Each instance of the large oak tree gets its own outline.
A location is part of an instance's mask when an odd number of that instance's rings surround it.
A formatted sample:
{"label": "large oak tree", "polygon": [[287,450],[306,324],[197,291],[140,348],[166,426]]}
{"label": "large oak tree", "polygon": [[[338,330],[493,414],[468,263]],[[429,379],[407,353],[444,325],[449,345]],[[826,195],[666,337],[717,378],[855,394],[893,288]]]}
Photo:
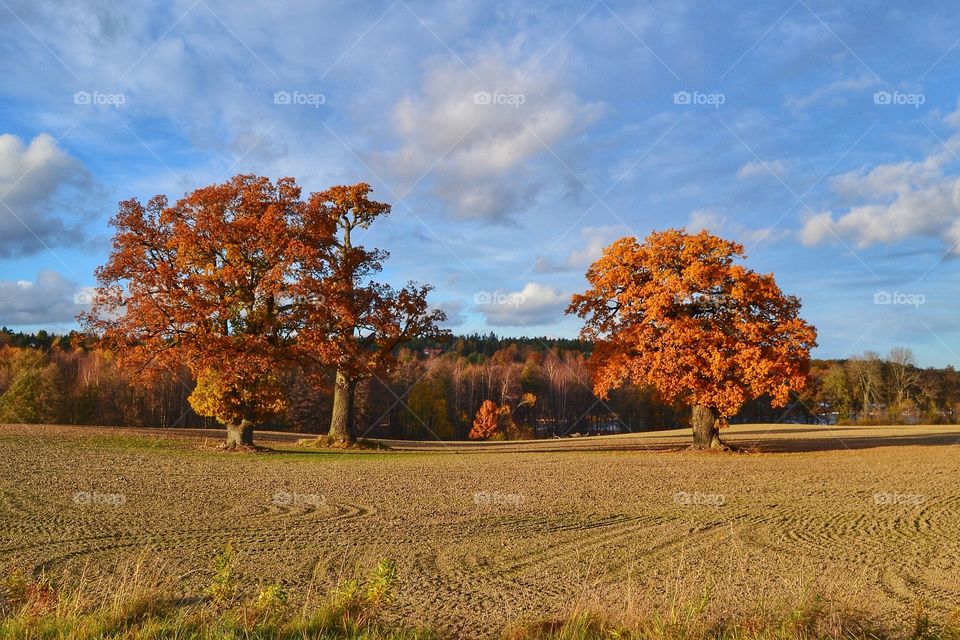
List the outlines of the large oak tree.
{"label": "large oak tree", "polygon": [[630,236],[612,243],[586,273],[590,289],[573,297],[568,311],[586,320],[580,337],[596,342],[590,360],[596,394],[602,398],[627,381],[655,388],[665,400],[690,406],[694,448],[723,448],[718,429],[749,400],[768,395],[774,406],[786,406],[791,392],[803,389],[807,381],[810,349],[816,345],[816,330],[799,317],[800,299],[782,293],[771,274],[759,274],[737,263],[745,257],[742,245],[702,232],[695,234],[673,229],[650,234],[642,244]]}
{"label": "large oak tree", "polygon": [[318,300],[326,299],[336,227],[326,215],[300,198],[300,189],[291,177],[272,182],[262,177],[240,174],[226,183],[199,188],[171,205],[161,194],[144,205],[134,198],[120,203],[118,214],[110,221],[115,230],[112,252],[107,263],[96,271],[98,286],[91,312],[81,315],[81,322],[118,356],[118,363],[145,373],[186,366],[198,381],[189,402],[200,415],[212,416],[227,426],[227,446],[252,446],[254,426],[284,411],[285,401],[278,375],[281,366],[316,360],[317,349],[300,341],[298,336],[317,318],[311,313]]}
{"label": "large oak tree", "polygon": [[310,200],[310,209],[336,229],[335,249],[332,254],[330,276],[320,275],[328,281],[324,304],[314,307],[312,319],[302,331],[304,342],[315,346],[319,358],[335,368],[333,409],[327,439],[332,444],[349,444],[357,439],[355,398],[357,385],[364,380],[384,373],[394,364],[398,346],[418,337],[440,337],[448,334],[438,326],[446,318],[442,311],[428,308],[427,295],[432,287],[411,282],[399,291],[375,279],[389,253],[379,249],[368,249],[357,242],[358,232],[367,229],[378,219],[390,213],[390,205],[369,199],[370,185],[361,183],[353,186],[338,186],[313,195]]}
{"label": "large oak tree", "polygon": [[318,382],[328,368],[335,371],[334,402],[329,438],[340,443],[356,439],[353,425],[355,388],[360,381],[389,368],[399,345],[415,337],[441,335],[442,312],[428,308],[426,297],[431,287],[411,283],[399,291],[373,279],[388,254],[378,249],[368,250],[354,241],[354,234],[390,211],[389,205],[369,200],[370,185],[336,186],[303,200],[294,179],[284,177],[275,184],[263,177],[240,175],[223,184],[198,189],[170,206],[165,196],[156,196],[145,206],[135,199],[122,202],[112,224],[116,229],[110,261],[97,271],[98,286],[92,310],[81,318],[85,325],[118,355],[120,364],[147,372],[187,366],[198,382],[189,402],[199,414],[214,417],[226,425],[228,446],[252,445],[255,425],[283,412],[286,402],[278,372],[294,365]]}

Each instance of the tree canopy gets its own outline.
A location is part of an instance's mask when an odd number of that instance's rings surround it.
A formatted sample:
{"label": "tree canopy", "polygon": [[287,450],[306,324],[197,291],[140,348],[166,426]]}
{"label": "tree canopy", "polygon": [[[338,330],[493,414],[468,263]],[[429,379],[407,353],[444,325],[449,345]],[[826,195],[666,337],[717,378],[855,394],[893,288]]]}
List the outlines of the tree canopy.
{"label": "tree canopy", "polygon": [[158,194],[145,205],[134,199],[123,201],[111,224],[116,229],[109,261],[97,270],[98,285],[91,310],[81,316],[81,322],[118,356],[118,364],[149,373],[186,366],[197,381],[189,402],[197,414],[213,417],[227,425],[229,446],[252,445],[253,426],[280,414],[287,408],[280,373],[296,366],[314,383],[324,383],[327,369],[337,372],[333,425],[349,439],[355,383],[390,367],[397,346],[415,337],[439,337],[443,312],[429,309],[426,298],[431,287],[411,283],[399,291],[373,279],[388,254],[378,249],[367,249],[353,242],[352,234],[390,211],[389,205],[369,199],[370,185],[336,186],[303,199],[294,179],[239,175],[224,183],[196,189],[171,205],[166,197]]}
{"label": "tree canopy", "polygon": [[702,232],[694,234],[672,229],[651,234],[641,243],[631,236],[612,243],[586,272],[589,288],[585,293],[574,295],[567,311],[586,320],[580,336],[595,343],[590,362],[596,394],[602,398],[626,381],[655,388],[667,402],[678,402],[694,409],[695,446],[702,447],[721,446],[714,422],[721,425],[750,399],[768,395],[775,407],[787,404],[791,391],[799,391],[806,385],[810,349],[816,345],[816,330],[799,317],[800,299],[782,293],[771,274],[759,274],[737,263],[745,257],[742,245]]}
{"label": "tree canopy", "polygon": [[[369,228],[375,221],[389,214],[390,205],[369,199],[370,185],[361,183],[353,186],[337,186],[311,196],[308,207],[334,228],[333,249],[329,257],[329,276],[320,275],[327,283],[324,304],[312,307],[311,319],[301,331],[303,341],[314,346],[322,360],[334,366],[336,371],[334,397],[328,440],[335,444],[349,444],[357,438],[354,423],[356,386],[360,381],[384,374],[394,365],[397,347],[416,338],[442,338],[449,334],[438,325],[446,318],[443,311],[429,308],[426,298],[432,287],[411,282],[398,290],[374,278],[382,271],[382,262],[390,256],[385,250],[366,248],[356,242],[355,231]],[[313,275],[304,278],[307,286],[313,281]]]}
{"label": "tree canopy", "polygon": [[109,261],[96,272],[98,286],[90,312],[81,316],[82,323],[116,353],[120,364],[147,372],[186,366],[198,381],[189,402],[199,414],[213,416],[228,426],[228,445],[252,444],[252,426],[281,411],[285,405],[278,388],[277,363],[319,359],[323,353],[316,346],[296,338],[318,317],[312,310],[329,295],[330,257],[335,247],[333,222],[309,202],[302,201],[299,188],[291,177],[272,182],[262,177],[241,174],[224,183],[197,189],[172,205],[160,194],[144,205],[135,199],[124,201],[110,224],[116,229]]}

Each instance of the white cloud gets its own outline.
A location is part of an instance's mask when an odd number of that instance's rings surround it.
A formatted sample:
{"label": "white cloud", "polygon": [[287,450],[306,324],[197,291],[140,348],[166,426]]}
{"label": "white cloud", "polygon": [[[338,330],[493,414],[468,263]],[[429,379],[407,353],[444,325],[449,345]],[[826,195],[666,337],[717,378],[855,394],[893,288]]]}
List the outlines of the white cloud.
{"label": "white cloud", "polygon": [[[67,154],[50,135],[41,132],[27,145],[18,137],[11,134],[0,135],[0,257],[13,257],[31,254],[46,248],[70,243],[74,244],[85,235],[81,226],[84,219],[83,192],[91,187],[91,178],[81,163]],[[68,210],[73,219],[64,216]]]}
{"label": "white cloud", "polygon": [[604,248],[617,239],[629,234],[630,230],[622,225],[606,225],[604,226],[590,226],[584,227],[579,231],[582,242],[580,246],[571,250],[565,259],[558,263],[554,263],[544,256],[537,257],[535,268],[536,273],[555,273],[585,268],[600,257]]}
{"label": "white cloud", "polygon": [[530,282],[520,291],[508,293],[496,292],[482,292],[476,295],[477,308],[485,317],[487,324],[491,326],[530,326],[551,324],[560,320],[570,297],[559,292],[552,287]]}
{"label": "white cloud", "polygon": [[628,229],[622,225],[610,225],[595,227],[586,227],[581,230],[581,236],[584,241],[584,246],[571,252],[567,259],[567,264],[572,267],[585,266],[593,262],[601,256],[603,249],[616,239],[628,233]]}
{"label": "white cloud", "polygon": [[715,210],[709,209],[697,209],[690,214],[687,228],[692,232],[698,232],[703,229],[721,237],[729,237],[749,245],[767,241],[774,241],[782,238],[790,233],[786,230],[778,230],[774,228],[749,228],[737,222],[730,220],[729,217]]}
{"label": "white cloud", "polygon": [[[176,0],[164,3],[122,2],[117,1],[44,3],[13,0],[10,10],[36,30],[36,34],[9,26],[19,64],[6,66],[8,84],[44,101],[37,116],[51,132],[71,130],[71,144],[82,138],[100,154],[123,153],[150,158],[149,164],[166,181],[168,165],[189,187],[223,179],[228,169],[234,173],[252,171],[272,175],[317,175],[319,188],[347,172],[349,154],[340,144],[332,144],[321,123],[333,108],[274,104],[274,94],[279,91],[323,94],[329,104],[348,112],[357,103],[353,95],[337,94],[331,78],[324,73],[352,44],[368,45],[374,37],[397,40],[384,23],[361,43],[354,42],[371,21],[365,11],[346,12],[331,3],[294,5],[267,3],[253,13],[232,2]],[[357,46],[339,60],[334,71],[344,71],[382,54],[368,46]],[[179,152],[187,146],[198,152],[186,162]],[[86,94],[86,104],[75,104],[75,93]],[[104,103],[119,95],[122,105]],[[390,14],[401,15],[400,5]]]}
{"label": "white cloud", "polygon": [[471,64],[471,70],[465,69],[459,61],[446,58],[434,62],[424,75],[419,93],[400,99],[393,111],[395,131],[400,140],[399,148],[379,156],[378,161],[405,185],[411,185],[422,178],[456,217],[489,220],[502,219],[533,201],[546,179],[531,165],[539,157],[550,157],[554,170],[558,163],[552,156],[567,139],[581,131],[599,116],[602,109],[599,105],[585,102],[564,87],[559,74],[538,67],[534,73],[526,74],[521,65],[512,66],[499,54],[487,53]]}
{"label": "white cloud", "polygon": [[[460,218],[498,220],[528,207],[566,171],[542,144],[569,159],[563,145],[596,118],[601,108],[578,98],[559,69],[570,64],[551,29],[531,29],[527,39],[477,33],[475,15],[490,13],[486,5],[436,5],[423,16],[453,49],[445,53],[405,5],[350,12],[335,3],[295,6],[270,2],[254,14],[233,3],[214,0],[197,4],[188,0],[148,6],[123,2],[45,4],[14,0],[10,8],[32,25],[44,25],[39,33],[55,54],[17,27],[13,43],[23,64],[12,65],[7,84],[42,98],[46,129],[59,132],[78,122],[74,136],[83,135],[99,153],[142,157],[158,174],[139,196],[160,192],[156,181],[181,178],[169,194],[221,179],[228,171],[297,176],[307,189],[363,180],[376,184],[380,177],[399,195],[430,170],[416,194],[439,197],[444,210]],[[274,104],[275,92],[323,94],[325,103],[315,107]],[[123,95],[121,107],[73,104],[73,93]],[[474,104],[476,92],[523,97],[520,106]],[[460,63],[459,56],[469,61],[473,74]],[[553,43],[549,56],[536,60]],[[456,144],[475,121],[476,127]],[[181,153],[188,145],[196,154]]]}
{"label": "white cloud", "polygon": [[[959,255],[960,237],[960,176],[947,174],[947,169],[960,149],[960,132],[947,139],[945,147],[921,160],[882,165],[870,169],[864,168],[838,176],[832,180],[832,188],[841,195],[866,201],[835,217],[829,210],[807,217],[801,232],[801,239],[805,244],[814,245],[836,237],[850,239],[860,247],[898,242],[913,237],[939,237]],[[955,113],[945,119],[949,123],[955,120]]]}
{"label": "white cloud", "polygon": [[699,209],[692,212],[689,217],[688,226],[691,231],[706,230],[716,234],[722,233],[726,228],[728,221],[725,215],[711,209]]}
{"label": "white cloud", "polygon": [[787,100],[788,106],[799,109],[804,109],[817,103],[837,100],[842,94],[861,92],[880,84],[880,80],[872,74],[866,73],[858,77],[838,80],[819,87],[812,92],[804,96]]}
{"label": "white cloud", "polygon": [[737,172],[737,178],[742,180],[760,177],[771,177],[778,176],[782,178],[787,173],[787,163],[782,160],[776,160],[766,161],[754,160],[746,163],[739,168]]}
{"label": "white cloud", "polygon": [[75,284],[54,271],[44,270],[38,273],[35,281],[0,281],[0,325],[5,326],[68,324],[73,322],[77,314],[87,308],[92,292],[89,288],[78,289]]}
{"label": "white cloud", "polygon": [[438,304],[437,307],[446,314],[446,320],[442,323],[444,327],[453,328],[461,326],[466,323],[466,318],[463,313],[464,309],[464,303],[460,300],[448,300]]}

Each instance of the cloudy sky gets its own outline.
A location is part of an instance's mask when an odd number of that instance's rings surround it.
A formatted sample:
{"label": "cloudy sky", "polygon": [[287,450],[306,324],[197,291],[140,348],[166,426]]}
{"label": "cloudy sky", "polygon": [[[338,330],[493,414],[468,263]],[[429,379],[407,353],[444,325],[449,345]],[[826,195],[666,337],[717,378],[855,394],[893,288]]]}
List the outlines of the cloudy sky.
{"label": "cloudy sky", "polygon": [[584,268],[615,238],[670,227],[702,228],[743,242],[755,270],[775,273],[782,288],[803,298],[805,316],[820,329],[819,357],[838,357],[905,344],[914,348],[922,365],[960,364],[960,108],[960,15],[951,1],[833,3],[819,0],[736,2],[692,0],[533,3],[526,0],[308,2],[0,0],[0,326],[68,330],[109,250],[109,219],[120,199],[182,193],[242,173],[296,177],[306,191],[361,181],[372,183],[377,198],[394,204],[393,214],[363,239],[392,253],[385,278],[398,285],[411,279],[435,284],[434,303],[446,309],[455,332],[575,336],[578,320],[562,315],[570,293],[584,288]]}

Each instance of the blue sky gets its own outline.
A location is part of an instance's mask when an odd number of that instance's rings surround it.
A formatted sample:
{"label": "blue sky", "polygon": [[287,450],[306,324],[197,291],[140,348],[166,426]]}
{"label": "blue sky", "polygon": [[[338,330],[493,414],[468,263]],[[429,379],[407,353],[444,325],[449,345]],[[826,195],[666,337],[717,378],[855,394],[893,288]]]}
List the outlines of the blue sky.
{"label": "blue sky", "polygon": [[108,221],[120,199],[165,193],[172,197],[241,172],[296,177],[306,191],[367,180],[377,198],[394,204],[393,214],[362,239],[392,252],[384,278],[397,285],[412,279],[436,285],[433,301],[447,310],[454,332],[495,331],[502,334],[575,336],[578,321],[562,314],[570,293],[584,289],[584,269],[612,239],[669,227],[705,228],[745,244],[752,268],[773,273],[784,290],[802,297],[805,317],[819,328],[821,358],[910,346],[923,366],[960,365],[960,320],[955,299],[960,283],[960,114],[957,90],[960,65],[960,15],[949,2],[866,2],[683,2],[397,2],[247,3],[194,0],[163,2],[43,2],[0,0],[0,325],[67,330],[110,247]]}

